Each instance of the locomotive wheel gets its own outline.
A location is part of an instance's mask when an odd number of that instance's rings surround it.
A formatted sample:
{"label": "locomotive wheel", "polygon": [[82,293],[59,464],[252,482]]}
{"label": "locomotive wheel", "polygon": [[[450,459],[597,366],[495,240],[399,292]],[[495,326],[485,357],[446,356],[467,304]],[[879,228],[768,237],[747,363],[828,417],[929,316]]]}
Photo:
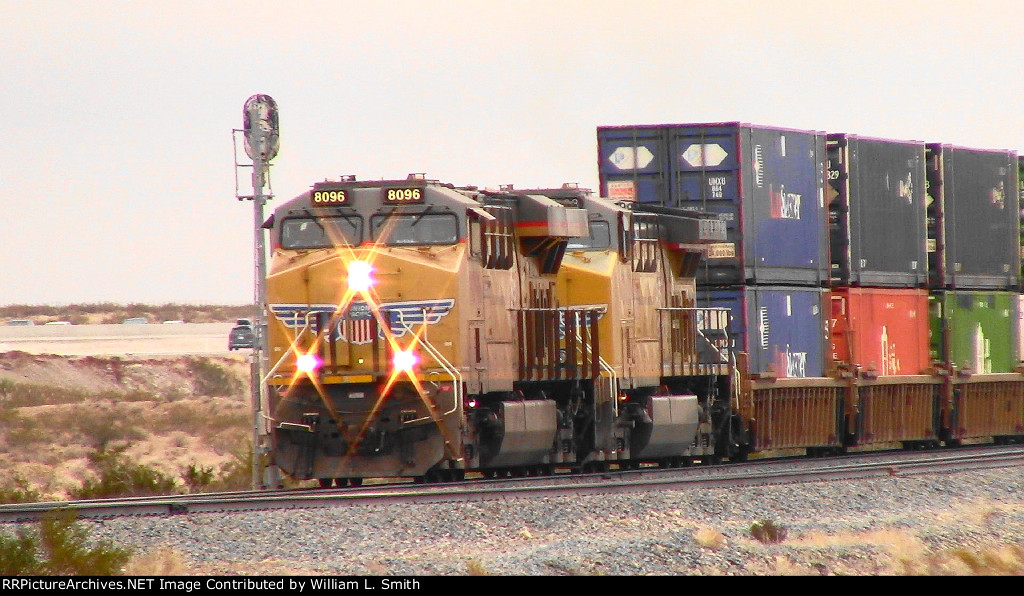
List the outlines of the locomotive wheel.
{"label": "locomotive wheel", "polygon": [[746,450],[740,449],[729,457],[730,461],[736,463],[740,463],[748,461],[748,454]]}
{"label": "locomotive wheel", "polygon": [[349,482],[347,478],[335,478],[334,481],[335,486],[342,488],[348,486]]}
{"label": "locomotive wheel", "polygon": [[496,475],[496,471],[492,469],[484,469],[486,470],[481,470],[481,472],[482,476],[486,479],[494,479]]}

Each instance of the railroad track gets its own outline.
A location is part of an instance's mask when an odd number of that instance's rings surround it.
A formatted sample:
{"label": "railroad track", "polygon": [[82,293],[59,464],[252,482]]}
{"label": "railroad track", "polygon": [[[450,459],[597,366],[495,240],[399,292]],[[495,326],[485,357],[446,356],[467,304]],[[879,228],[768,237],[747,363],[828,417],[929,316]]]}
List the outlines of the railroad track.
{"label": "railroad track", "polygon": [[695,487],[714,488],[862,479],[875,477],[949,473],[982,469],[1024,467],[1024,447],[978,448],[936,452],[861,454],[855,456],[815,459],[795,458],[754,461],[740,464],[670,469],[649,468],[581,475],[557,474],[553,476],[431,484],[396,483],[354,488],[248,491],[21,504],[0,505],[0,522],[32,521],[57,510],[72,510],[78,517],[99,518],[154,515],[162,516],[214,512],[412,503],[462,502],[575,495],[686,489]]}

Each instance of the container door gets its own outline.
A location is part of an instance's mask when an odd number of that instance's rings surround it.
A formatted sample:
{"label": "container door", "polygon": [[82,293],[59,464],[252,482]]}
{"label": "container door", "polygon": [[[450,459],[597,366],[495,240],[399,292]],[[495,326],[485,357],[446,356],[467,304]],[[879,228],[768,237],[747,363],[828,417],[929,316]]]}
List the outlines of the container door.
{"label": "container door", "polygon": [[683,126],[672,129],[669,134],[672,151],[671,178],[673,204],[682,208],[713,213],[726,224],[728,241],[737,246],[736,257],[710,260],[699,269],[698,278],[699,283],[720,284],[744,283],[743,246],[742,169],[743,159],[740,153],[739,126]]}
{"label": "container door", "polygon": [[602,196],[617,200],[623,200],[664,205],[670,204],[670,191],[668,185],[668,162],[670,158],[664,129],[657,127],[600,127],[598,131],[599,159],[599,172]]}

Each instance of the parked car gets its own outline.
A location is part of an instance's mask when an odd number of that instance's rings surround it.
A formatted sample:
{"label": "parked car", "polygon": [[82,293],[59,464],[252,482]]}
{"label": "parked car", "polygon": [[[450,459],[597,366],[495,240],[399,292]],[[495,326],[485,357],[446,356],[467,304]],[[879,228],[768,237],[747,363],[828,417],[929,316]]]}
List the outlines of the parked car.
{"label": "parked car", "polygon": [[44,325],[72,325],[72,323],[67,321],[51,321],[44,323]]}
{"label": "parked car", "polygon": [[245,325],[239,324],[232,328],[229,334],[229,350],[233,350],[243,348],[253,348],[255,345],[255,334],[251,325]]}
{"label": "parked car", "polygon": [[22,319],[18,320],[9,320],[5,325],[12,326],[30,326],[35,325],[34,321],[27,319]]}
{"label": "parked car", "polygon": [[148,324],[148,320],[144,317],[134,317],[123,320],[123,324]]}

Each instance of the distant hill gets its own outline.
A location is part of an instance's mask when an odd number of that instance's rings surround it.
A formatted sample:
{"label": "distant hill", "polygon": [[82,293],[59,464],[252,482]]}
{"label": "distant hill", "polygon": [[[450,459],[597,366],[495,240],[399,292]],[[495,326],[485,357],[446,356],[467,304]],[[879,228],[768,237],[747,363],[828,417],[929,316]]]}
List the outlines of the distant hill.
{"label": "distant hill", "polygon": [[87,324],[118,324],[129,318],[144,317],[149,323],[158,323],[171,320],[179,320],[189,323],[208,323],[231,322],[239,318],[251,318],[255,307],[251,305],[208,305],[174,304],[154,305],[140,304],[92,303],[60,306],[46,305],[12,305],[0,306],[0,325],[12,319],[28,319],[38,324],[44,324],[51,321],[66,321],[76,325]]}

